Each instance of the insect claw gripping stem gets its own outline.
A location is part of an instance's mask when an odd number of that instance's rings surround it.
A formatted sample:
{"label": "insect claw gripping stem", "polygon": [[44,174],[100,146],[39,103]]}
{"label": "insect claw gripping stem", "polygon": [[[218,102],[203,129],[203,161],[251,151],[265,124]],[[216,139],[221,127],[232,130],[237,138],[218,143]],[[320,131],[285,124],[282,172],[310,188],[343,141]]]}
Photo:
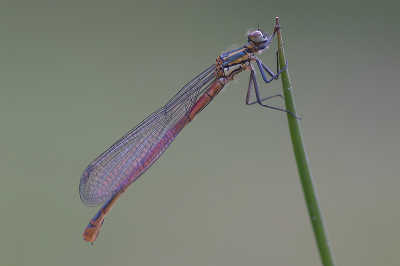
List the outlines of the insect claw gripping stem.
{"label": "insect claw gripping stem", "polygon": [[273,36],[279,29],[283,28],[279,25],[275,25],[274,31],[273,32]]}

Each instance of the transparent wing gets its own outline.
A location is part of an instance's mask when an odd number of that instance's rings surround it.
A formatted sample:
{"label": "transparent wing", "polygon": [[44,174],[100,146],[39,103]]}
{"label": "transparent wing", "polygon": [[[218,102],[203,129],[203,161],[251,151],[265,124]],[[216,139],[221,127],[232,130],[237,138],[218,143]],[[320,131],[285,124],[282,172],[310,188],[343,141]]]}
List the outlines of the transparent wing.
{"label": "transparent wing", "polygon": [[81,177],[79,190],[82,202],[87,206],[96,206],[104,203],[120,191],[125,189],[150,167],[168,147],[172,142],[180,131],[187,120],[187,116],[198,98],[215,80],[214,74],[215,66],[213,65],[196,77],[187,84],[163,107],[153,113],[125,135],[97,158],[86,168]]}

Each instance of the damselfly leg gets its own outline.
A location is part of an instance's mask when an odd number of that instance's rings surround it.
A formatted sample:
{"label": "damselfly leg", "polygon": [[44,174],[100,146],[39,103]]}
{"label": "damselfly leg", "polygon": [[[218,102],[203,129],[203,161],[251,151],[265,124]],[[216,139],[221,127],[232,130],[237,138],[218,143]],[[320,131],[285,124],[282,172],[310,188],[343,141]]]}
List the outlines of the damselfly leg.
{"label": "damselfly leg", "polygon": [[[281,111],[288,113],[300,120],[302,119],[291,112],[287,110],[274,106],[262,103],[264,101],[272,98],[279,97],[283,98],[284,97],[280,94],[273,95],[265,98],[261,98],[256,77],[253,67],[251,67],[251,72],[249,82],[248,90],[246,99],[246,103],[247,105],[251,105],[257,103],[262,106]],[[257,58],[255,56],[255,61],[256,61],[262,77],[265,83],[269,83],[273,80],[278,78],[281,73],[286,69],[288,65],[288,64],[287,60],[285,67],[276,74],[275,74],[263,63]],[[252,85],[254,85],[254,89],[256,96],[256,101],[252,102],[250,102],[251,91],[252,89]],[[269,80],[267,77],[265,71],[272,77]]]}

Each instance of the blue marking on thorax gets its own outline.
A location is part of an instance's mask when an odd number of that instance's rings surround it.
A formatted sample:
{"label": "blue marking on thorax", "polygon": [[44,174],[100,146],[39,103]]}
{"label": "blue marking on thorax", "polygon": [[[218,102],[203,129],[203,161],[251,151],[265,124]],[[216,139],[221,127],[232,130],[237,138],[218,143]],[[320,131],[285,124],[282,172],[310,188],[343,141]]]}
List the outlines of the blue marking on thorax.
{"label": "blue marking on thorax", "polygon": [[[228,66],[233,62],[242,57],[247,56],[245,55],[249,52],[245,51],[248,49],[243,49],[243,47],[242,47],[235,50],[230,51],[222,54],[221,57],[224,61],[224,62],[222,65],[223,69],[224,68]],[[240,51],[241,50],[243,51]]]}

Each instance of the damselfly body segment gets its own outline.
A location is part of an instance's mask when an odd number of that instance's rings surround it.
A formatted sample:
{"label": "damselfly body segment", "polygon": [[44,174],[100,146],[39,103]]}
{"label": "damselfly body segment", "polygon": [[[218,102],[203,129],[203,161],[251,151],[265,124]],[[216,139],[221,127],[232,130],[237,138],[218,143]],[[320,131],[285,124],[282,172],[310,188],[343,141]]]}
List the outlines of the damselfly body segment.
{"label": "damselfly body segment", "polygon": [[[105,203],[90,221],[83,234],[84,241],[94,242],[100,231],[105,217],[122,193],[152,165],[170,145],[180,131],[220,92],[222,88],[238,74],[245,70],[250,70],[250,77],[246,101],[248,105],[256,103],[266,107],[290,113],[289,111],[265,104],[265,100],[282,95],[278,94],[265,98],[261,98],[259,91],[254,69],[251,63],[256,62],[264,82],[268,83],[277,78],[281,72],[285,70],[287,66],[275,74],[254,55],[266,49],[279,27],[276,26],[271,36],[258,30],[251,32],[248,36],[248,43],[242,47],[222,54],[217,59],[215,63],[188,83],[163,107],[156,111],[120,139],[91,163],[82,174],[79,188],[81,201],[87,206],[95,206]],[[254,85],[256,101],[250,103],[250,95]]]}

